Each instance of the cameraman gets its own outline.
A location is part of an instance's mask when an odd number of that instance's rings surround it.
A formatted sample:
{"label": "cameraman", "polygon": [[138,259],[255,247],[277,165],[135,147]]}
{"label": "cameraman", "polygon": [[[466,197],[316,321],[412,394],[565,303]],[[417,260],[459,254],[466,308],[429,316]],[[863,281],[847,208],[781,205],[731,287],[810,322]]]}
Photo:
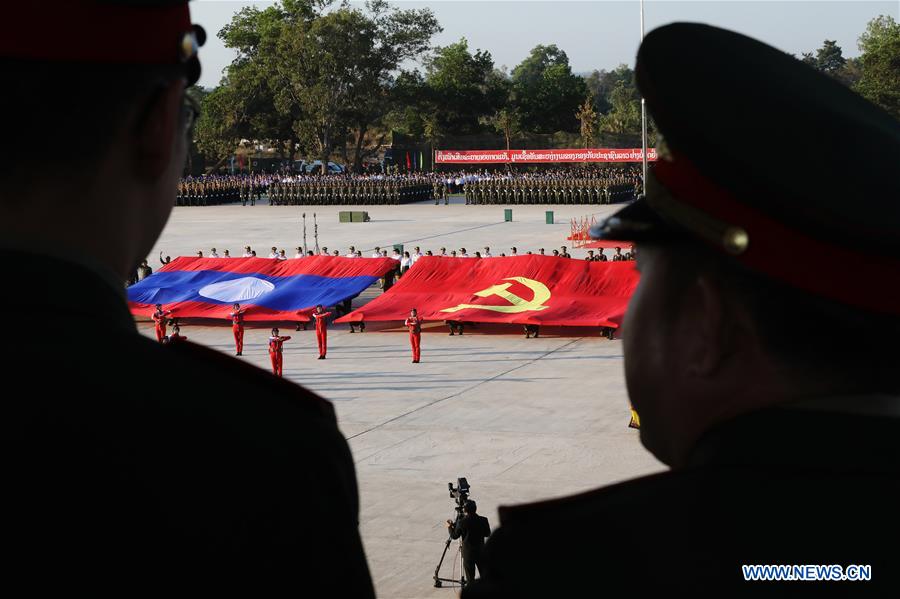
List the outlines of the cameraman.
{"label": "cameraman", "polygon": [[462,537],[462,554],[466,585],[474,580],[476,568],[480,562],[481,554],[485,538],[491,535],[491,531],[487,518],[477,515],[477,505],[475,501],[467,500],[463,507],[463,517],[457,519],[455,526],[452,521],[447,520],[446,525],[453,540]]}

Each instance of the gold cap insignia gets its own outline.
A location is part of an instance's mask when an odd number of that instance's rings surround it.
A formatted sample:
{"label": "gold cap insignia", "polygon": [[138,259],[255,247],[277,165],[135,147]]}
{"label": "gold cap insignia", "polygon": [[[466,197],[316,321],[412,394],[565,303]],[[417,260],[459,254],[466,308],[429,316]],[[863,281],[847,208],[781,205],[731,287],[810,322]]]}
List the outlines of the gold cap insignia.
{"label": "gold cap insignia", "polygon": [[197,54],[199,47],[196,35],[193,31],[182,34],[180,45],[180,57],[182,61],[188,61]]}
{"label": "gold cap insignia", "polygon": [[744,252],[747,248],[749,244],[749,235],[742,227],[729,227],[723,232],[722,239],[722,244],[726,251],[733,255],[738,255]]}

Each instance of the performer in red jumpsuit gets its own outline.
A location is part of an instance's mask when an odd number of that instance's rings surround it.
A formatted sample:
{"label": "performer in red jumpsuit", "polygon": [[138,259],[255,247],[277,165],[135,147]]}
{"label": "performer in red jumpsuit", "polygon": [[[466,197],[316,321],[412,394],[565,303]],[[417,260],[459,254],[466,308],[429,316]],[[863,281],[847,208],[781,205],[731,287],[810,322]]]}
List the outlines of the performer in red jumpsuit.
{"label": "performer in red jumpsuit", "polygon": [[282,377],[283,358],[282,347],[284,341],[291,339],[291,336],[279,336],[279,328],[273,328],[269,340],[269,353],[274,375]]}
{"label": "performer in red jumpsuit", "polygon": [[239,302],[233,305],[233,311],[229,314],[233,324],[232,328],[236,346],[236,355],[241,357],[242,353],[244,332],[243,317],[245,310],[241,310]]}
{"label": "performer in red jumpsuit", "polygon": [[173,312],[169,310],[163,311],[162,304],[156,304],[156,309],[151,317],[155,324],[155,331],[157,339],[159,343],[164,343],[166,338],[167,316]]}
{"label": "performer in red jumpsuit", "polygon": [[174,325],[172,334],[166,337],[166,344],[174,344],[181,343],[187,340],[187,336],[180,336],[180,328],[178,325]]}
{"label": "performer in red jumpsuit", "polygon": [[325,312],[323,307],[320,303],[316,308],[312,315],[316,322],[316,336],[318,344],[319,354],[318,359],[325,359],[327,351],[327,323],[326,319],[331,315],[331,312]]}
{"label": "performer in red jumpsuit", "polygon": [[420,363],[420,349],[421,327],[423,320],[418,317],[416,309],[412,309],[409,316],[405,321],[404,326],[408,327],[412,351],[413,363]]}

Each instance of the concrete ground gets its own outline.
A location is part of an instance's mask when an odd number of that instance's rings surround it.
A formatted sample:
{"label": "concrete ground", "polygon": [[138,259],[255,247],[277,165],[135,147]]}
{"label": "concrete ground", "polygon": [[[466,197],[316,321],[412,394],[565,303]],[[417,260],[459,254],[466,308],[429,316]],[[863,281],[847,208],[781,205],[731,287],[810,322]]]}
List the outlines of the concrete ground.
{"label": "concrete ground", "polygon": [[[474,328],[451,338],[444,327],[433,325],[423,332],[421,364],[411,364],[407,335],[397,327],[352,334],[340,324],[329,332],[328,360],[317,361],[314,331],[281,333],[294,336],[285,344],[284,375],[334,402],[341,427],[353,451],[360,486],[362,535],[378,596],[389,598],[455,597],[459,589],[433,588],[432,577],[447,537],[443,522],[453,514],[446,483],[467,476],[480,511],[496,526],[498,505],[532,501],[581,491],[661,470],[663,466],[640,445],[637,431],[627,428],[629,413],[623,376],[621,340],[610,341],[582,330],[543,331],[539,339],[524,339],[517,328],[505,333]],[[155,269],[159,250],[173,256],[228,249],[237,256],[248,243],[264,257],[272,245],[289,251],[302,243],[301,212],[309,215],[308,238],[312,246],[311,212],[317,212],[320,244],[345,252],[350,244],[365,252],[397,243],[430,249],[466,247],[471,253],[487,244],[496,255],[514,245],[522,252],[568,245],[569,218],[609,214],[615,206],[512,206],[514,222],[503,222],[503,206],[467,206],[456,203],[450,206],[274,207],[265,206],[177,207],[150,258]],[[182,335],[229,354],[233,350],[230,329],[224,326],[182,326]],[[267,369],[266,327],[247,330],[243,359]],[[338,223],[338,210],[367,209],[373,221],[367,223]],[[442,576],[459,578],[460,564],[454,543],[442,569]],[[379,293],[374,287],[354,301],[354,308]],[[557,224],[545,225],[544,210],[554,210]],[[151,324],[139,322],[142,333],[153,336]]]}

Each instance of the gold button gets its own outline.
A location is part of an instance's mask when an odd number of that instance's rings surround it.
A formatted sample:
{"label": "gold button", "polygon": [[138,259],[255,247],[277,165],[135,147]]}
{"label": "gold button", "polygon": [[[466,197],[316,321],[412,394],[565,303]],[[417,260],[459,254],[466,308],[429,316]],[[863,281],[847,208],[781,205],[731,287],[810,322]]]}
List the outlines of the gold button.
{"label": "gold button", "polygon": [[182,60],[186,61],[193,57],[198,52],[198,46],[196,37],[193,32],[187,32],[182,37],[180,47]]}
{"label": "gold button", "polygon": [[725,250],[732,254],[737,255],[743,253],[747,248],[749,244],[749,235],[743,228],[737,227],[728,227],[723,234],[722,241]]}

